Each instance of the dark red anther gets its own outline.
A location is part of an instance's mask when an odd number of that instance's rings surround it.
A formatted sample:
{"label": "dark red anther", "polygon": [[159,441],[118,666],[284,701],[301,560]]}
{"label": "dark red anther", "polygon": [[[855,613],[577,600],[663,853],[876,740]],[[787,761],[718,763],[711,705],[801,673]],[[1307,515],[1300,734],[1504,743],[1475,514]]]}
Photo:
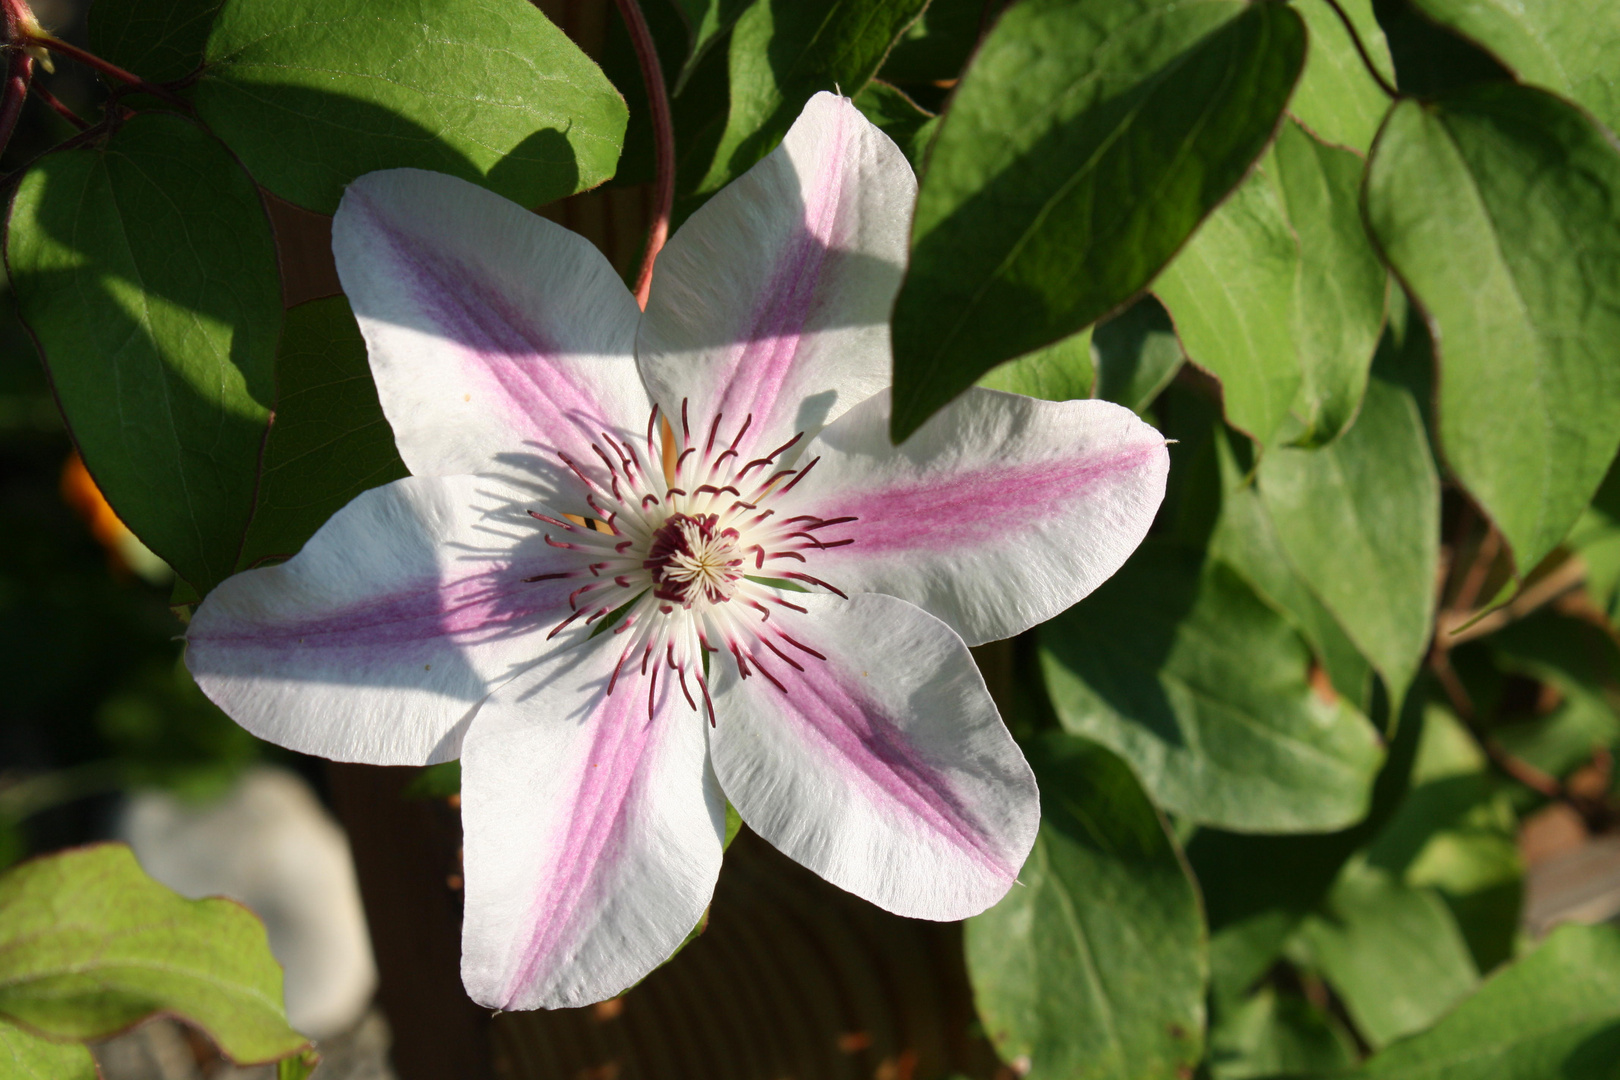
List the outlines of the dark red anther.
{"label": "dark red anther", "polygon": [[554,541],[548,532],[547,534],[543,534],[544,541],[549,545],[560,549],[579,550],[577,546],[570,543]]}
{"label": "dark red anther", "polygon": [[842,598],[849,599],[846,593],[825,582],[806,574],[788,571],[783,573],[783,578],[799,580],[827,589]]}
{"label": "dark red anther", "polygon": [[558,456],[587,486],[596,488],[602,490],[599,484],[598,484],[582,471],[575,461],[566,454],[559,452]]}
{"label": "dark red anther", "polygon": [[599,583],[594,582],[585,585],[573,591],[568,598],[568,602],[571,608],[576,608],[576,601],[579,596],[598,587]]}
{"label": "dark red anther", "polygon": [[551,640],[584,612],[576,610],[559,623],[547,636],[546,640]]}
{"label": "dark red anther", "polygon": [[681,408],[681,415],[683,444],[689,444],[690,440],[690,436],[688,418],[688,399],[683,398]]}
{"label": "dark red anther", "polygon": [[745,415],[745,419],[737,434],[730,443],[730,452],[735,453],[738,445],[743,436],[750,427],[752,419],[752,413]]}
{"label": "dark red anther", "polygon": [[649,460],[654,460],[659,456],[654,450],[654,436],[659,415],[659,405],[654,402],[649,418],[646,435],[647,449]]}
{"label": "dark red anther", "polygon": [[564,579],[574,576],[575,571],[568,571],[564,572],[557,572],[537,575],[520,579],[524,583],[536,583],[542,581]]}
{"label": "dark red anther", "polygon": [[785,641],[804,652],[820,660],[826,661],[826,656],[807,646],[785,633],[778,631],[778,635]]}
{"label": "dark red anther", "polygon": [[703,453],[707,456],[712,449],[719,425],[724,414],[717,412],[711,425],[711,429]]}
{"label": "dark red anther", "polygon": [[709,716],[711,728],[715,728],[715,714],[714,709],[706,681],[703,676],[699,674],[695,674],[695,678],[699,685],[702,692]]}
{"label": "dark red anther", "polygon": [[658,673],[658,668],[655,664],[652,670],[649,684],[648,699],[648,716],[649,722],[653,720],[655,715],[655,701]]}
{"label": "dark red anther", "polygon": [[562,520],[531,510],[526,512],[533,518],[566,530],[572,531],[575,527],[572,523],[565,520]]}
{"label": "dark red anther", "polygon": [[808,614],[808,609],[796,604],[790,602],[777,596],[768,597],[772,602],[800,613],[803,614]]}
{"label": "dark red anther", "polygon": [[807,476],[818,462],[821,459],[818,457],[813,459],[799,471],[797,476],[796,476],[784,486],[778,494],[784,494],[789,491]]}
{"label": "dark red anther", "polygon": [[798,560],[802,563],[807,561],[803,555],[798,552],[790,550],[782,550],[784,551],[772,552],[767,558],[790,558]]}
{"label": "dark red anther", "polygon": [[803,672],[804,668],[796,661],[783,652],[772,643],[768,638],[762,634],[758,636],[758,640],[796,671]]}

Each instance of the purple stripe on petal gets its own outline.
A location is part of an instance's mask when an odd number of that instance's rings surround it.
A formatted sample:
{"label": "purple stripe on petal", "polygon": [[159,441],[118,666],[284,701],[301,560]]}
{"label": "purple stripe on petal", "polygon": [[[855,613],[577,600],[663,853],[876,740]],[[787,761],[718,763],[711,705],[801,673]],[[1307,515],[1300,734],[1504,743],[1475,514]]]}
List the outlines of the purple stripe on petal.
{"label": "purple stripe on petal", "polygon": [[370,200],[359,194],[354,197],[376,238],[387,245],[403,282],[430,325],[423,328],[450,341],[461,353],[465,364],[504,405],[504,419],[511,428],[539,446],[552,448],[558,435],[572,426],[588,441],[611,427],[595,394],[562,360],[568,354],[535,325],[544,313],[514,309],[506,300],[499,283],[486,281],[477,269],[433,247],[397,225]]}
{"label": "purple stripe on petal", "polygon": [[534,566],[506,564],[446,580],[427,578],[384,597],[316,618],[208,627],[207,633],[191,639],[206,646],[295,651],[304,649],[377,651],[385,657],[400,647],[424,643],[474,644],[528,632],[563,609],[570,582],[525,583],[521,579],[534,571]]}
{"label": "purple stripe on petal", "polygon": [[566,822],[542,861],[554,869],[535,898],[530,915],[532,930],[506,991],[504,1007],[510,1007],[524,991],[585,928],[578,926],[579,915],[598,910],[606,875],[599,872],[612,858],[630,824],[628,807],[656,722],[648,717],[639,677],[621,682],[616,694],[602,697],[595,713],[586,721],[595,727],[591,747]]}
{"label": "purple stripe on petal", "polygon": [[998,876],[1010,881],[1017,876],[1018,864],[1010,865],[987,840],[985,829],[952,790],[950,779],[915,752],[897,721],[880,711],[873,702],[843,682],[829,664],[809,664],[803,673],[794,675],[798,685],[791,690],[791,715],[804,720],[820,739],[826,750],[876,803],[887,803],[922,824]]}
{"label": "purple stripe on petal", "polygon": [[991,541],[1006,530],[1009,518],[1024,525],[1059,516],[1081,500],[1108,495],[1116,482],[1128,481],[1164,452],[1160,444],[1133,445],[1104,457],[1070,458],[952,473],[933,483],[887,487],[829,501],[824,516],[855,516],[859,521],[847,528],[857,543],[843,550],[852,556],[904,550],[945,550]]}
{"label": "purple stripe on petal", "polygon": [[840,109],[836,136],[830,140],[815,181],[804,190],[803,227],[783,246],[775,267],[759,293],[759,300],[742,341],[730,358],[729,371],[721,384],[727,388],[719,407],[724,414],[740,419],[751,412],[758,418],[771,415],[785,389],[803,341],[804,329],[821,303],[819,287],[831,263],[839,259],[837,227],[843,199],[844,163],[849,115]]}

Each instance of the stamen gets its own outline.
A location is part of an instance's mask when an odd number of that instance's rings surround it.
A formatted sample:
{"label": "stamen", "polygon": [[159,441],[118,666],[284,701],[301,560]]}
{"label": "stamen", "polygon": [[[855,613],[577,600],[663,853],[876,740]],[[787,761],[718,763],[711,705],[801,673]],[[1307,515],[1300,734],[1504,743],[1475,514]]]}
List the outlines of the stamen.
{"label": "stamen", "polygon": [[575,572],[571,571],[566,571],[536,575],[520,579],[524,583],[536,583],[542,581],[564,579],[573,577]]}
{"label": "stamen", "polygon": [[820,460],[819,457],[813,459],[799,471],[797,476],[786,484],[778,494],[784,494],[789,491],[806,477]]}
{"label": "stamen", "polygon": [[819,579],[803,573],[787,571],[782,573],[784,578],[799,580],[827,589],[842,598],[848,599],[848,595],[833,586]]}

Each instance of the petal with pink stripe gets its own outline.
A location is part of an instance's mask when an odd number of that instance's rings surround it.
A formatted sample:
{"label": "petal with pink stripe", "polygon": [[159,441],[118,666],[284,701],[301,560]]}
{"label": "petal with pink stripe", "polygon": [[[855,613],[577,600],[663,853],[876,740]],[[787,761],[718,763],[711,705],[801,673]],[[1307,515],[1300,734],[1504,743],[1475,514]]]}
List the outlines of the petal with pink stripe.
{"label": "petal with pink stripe", "polygon": [[759,632],[774,624],[798,645],[779,641],[779,650],[751,649],[753,674],[742,679],[730,658],[716,665],[716,725],[710,733],[710,753],[722,789],[749,827],[819,876],[890,911],[912,917],[951,921],[973,915],[995,903],[1011,885],[1033,843],[1040,816],[1034,776],[1003,724],[965,645],[947,626],[918,608],[889,596],[865,594],[844,600],[828,596],[794,596],[808,614],[775,613]]}
{"label": "petal with pink stripe", "polygon": [[396,765],[419,765],[456,758],[467,720],[491,690],[545,653],[547,633],[567,612],[571,579],[526,581],[578,565],[578,555],[549,546],[527,510],[539,506],[528,493],[491,478],[471,477],[410,477],[362,494],[328,521],[293,559],[278,566],[248,571],[226,580],[205,598],[187,629],[186,663],[200,686],[230,717],[261,738],[295,750],[337,760]]}
{"label": "petal with pink stripe", "polygon": [[644,430],[651,407],[632,359],[639,311],[631,295],[603,256],[585,239],[467,181],[421,170],[398,169],[371,173],[349,185],[333,222],[333,247],[341,280],[363,331],[381,402],[406,466],[416,475],[529,472],[554,480],[564,477],[558,451],[592,463],[591,445],[605,429],[617,438]]}
{"label": "petal with pink stripe", "polygon": [[481,709],[465,741],[462,778],[466,905],[463,927],[463,980],[472,999],[495,1009],[565,1008],[604,1000],[632,985],[674,951],[699,920],[711,897],[721,861],[725,805],[706,759],[705,720],[688,705],[661,663],[613,674],[621,650],[605,635],[556,655],[502,687]]}
{"label": "petal with pink stripe", "polygon": [[901,151],[846,99],[822,92],[811,99],[779,148],[712,198],[684,224],[659,255],[637,347],[643,376],[652,395],[675,416],[686,399],[695,436],[707,431],[718,413],[727,433],[750,421],[742,452],[770,449],[802,431],[808,435],[886,385],[890,374],[889,312],[905,266],[916,180]]}
{"label": "petal with pink stripe", "polygon": [[974,388],[948,405],[898,448],[888,441],[889,393],[883,393],[856,407],[820,435],[805,452],[805,459],[819,458],[793,511],[827,519],[854,518],[815,533],[820,542],[854,541],[813,552],[814,573],[844,591],[889,592],[940,617],[971,645],[1013,636],[1073,605],[1113,574],[1144,538],[1163,497],[1169,458],[1163,435],[1124,408],[1101,400],[1054,402]]}

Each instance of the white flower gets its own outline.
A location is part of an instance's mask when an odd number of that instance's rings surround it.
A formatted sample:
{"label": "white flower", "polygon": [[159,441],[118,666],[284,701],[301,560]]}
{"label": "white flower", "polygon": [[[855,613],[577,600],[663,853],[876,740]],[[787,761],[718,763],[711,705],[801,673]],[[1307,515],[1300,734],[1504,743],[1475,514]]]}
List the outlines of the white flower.
{"label": "white flower", "polygon": [[897,449],[888,442],[888,315],[903,269],[916,180],[898,149],[845,99],[822,93],[809,103],[780,148],[698,211],[661,252],[646,314],[590,243],[474,185],[412,169],[373,173],[351,185],[334,222],[336,262],[366,339],[382,404],[412,477],[362,495],[327,523],[291,561],[231,578],[202,603],[188,631],[188,663],[205,691],[248,730],[287,747],[340,760],[421,765],[462,756],[466,902],[462,975],[476,1001],[505,1009],[586,1004],[621,992],[674,950],[706,909],[720,865],[725,799],[754,831],[828,880],[900,915],[951,920],[979,913],[1007,891],[1032,845],[1039,817],[1036,782],[998,715],[966,646],[1013,635],[1073,604],[1116,570],[1143,537],[1161,498],[1168,461],[1162,437],[1127,410],[1099,401],[1054,403],[978,389],[962,396]]}

